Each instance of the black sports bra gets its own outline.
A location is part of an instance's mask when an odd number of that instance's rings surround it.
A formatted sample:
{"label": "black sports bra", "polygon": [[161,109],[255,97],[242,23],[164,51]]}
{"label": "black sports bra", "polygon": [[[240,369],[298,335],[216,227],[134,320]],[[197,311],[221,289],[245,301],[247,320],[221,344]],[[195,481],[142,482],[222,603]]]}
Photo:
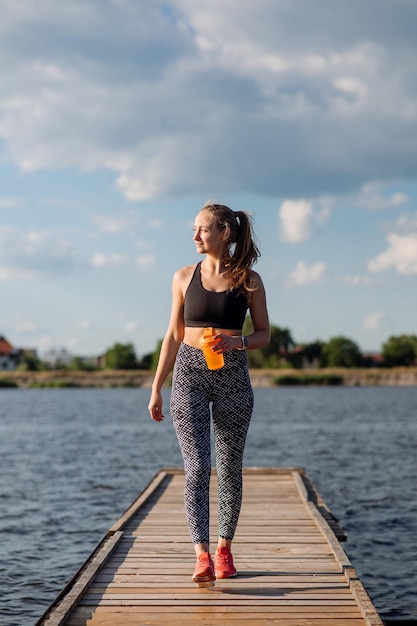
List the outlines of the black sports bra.
{"label": "black sports bra", "polygon": [[237,293],[231,290],[216,292],[210,291],[204,288],[201,281],[201,262],[199,262],[196,267],[189,285],[185,294],[184,309],[184,322],[186,327],[200,327],[202,328],[211,326],[215,328],[226,329],[242,329],[248,308],[248,302],[246,297],[241,293]]}

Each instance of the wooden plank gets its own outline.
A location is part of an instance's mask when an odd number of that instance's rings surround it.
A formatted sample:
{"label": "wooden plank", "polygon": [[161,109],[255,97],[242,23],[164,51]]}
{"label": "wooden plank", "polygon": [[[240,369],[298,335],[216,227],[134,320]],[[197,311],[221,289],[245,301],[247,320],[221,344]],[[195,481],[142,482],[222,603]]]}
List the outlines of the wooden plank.
{"label": "wooden plank", "polygon": [[[199,589],[190,580],[195,560],[185,519],[183,501],[183,471],[175,468],[162,470],[115,524],[110,528],[110,534],[119,533],[117,547],[90,577],[84,572],[84,587],[72,609],[58,625],[63,626],[165,626],[185,626],[200,623],[215,626],[223,626],[228,622],[248,626],[265,626],[270,623],[291,626],[381,626],[382,622],[333,532],[338,526],[319,494],[307,479],[303,470],[295,468],[249,468],[244,470],[244,498],[239,527],[232,547],[240,575],[234,579],[218,581],[214,587]],[[217,480],[214,470],[211,481],[212,535],[216,535]],[[52,624],[47,613],[44,621],[37,624],[44,626]]]}
{"label": "wooden plank", "polygon": [[[285,588],[277,585],[273,586],[260,585],[256,588],[247,589],[234,587],[231,596],[238,594],[240,599],[252,600],[256,596],[256,601],[273,598],[279,598],[283,596],[291,597],[291,599],[310,600],[320,599],[327,600],[338,600],[355,602],[348,587],[336,587],[316,589],[305,588],[297,590],[293,588]],[[183,600],[200,601],[201,595],[197,589],[178,587],[173,587],[162,589],[143,587],[106,587],[92,586],[83,594],[83,598],[88,600],[104,598],[117,601],[132,598],[139,600],[154,599],[156,595],[158,600],[172,600],[172,595]],[[230,599],[234,602],[234,597],[228,597],[228,592],[224,588],[214,587],[210,592],[211,601],[215,600],[226,601]]]}
{"label": "wooden plank", "polygon": [[[145,605],[155,607],[165,606],[169,607],[194,606],[199,606],[204,607],[207,611],[208,605],[206,600],[202,598],[199,600],[191,601],[187,599],[177,598],[171,595],[169,599],[159,600],[157,596],[153,599],[137,599],[129,597],[117,600],[109,599],[102,599],[99,603],[94,599],[87,598],[78,604],[81,606],[102,606],[123,607],[127,605],[140,607]],[[340,599],[322,601],[321,599],[314,600],[302,599],[304,600],[283,598],[284,599],[271,599],[261,598],[263,606],[276,607],[304,607],[317,606],[328,609],[328,613],[331,613],[331,607],[338,607],[343,606],[357,609],[357,604],[353,598],[349,601],[342,602]],[[210,610],[216,606],[222,607],[227,606],[235,607],[236,603],[236,599],[219,600],[210,598]],[[239,598],[239,606],[243,606],[255,608],[259,605],[247,598]],[[155,613],[160,609],[156,608]]]}
{"label": "wooden plank", "polygon": [[[175,613],[179,613],[182,615],[194,615],[199,617],[207,613],[214,615],[236,615],[242,617],[248,612],[247,606],[225,607],[218,606],[208,607],[197,607],[185,606],[176,608]],[[308,612],[295,608],[288,607],[276,614],[278,615],[287,614],[294,614],[297,610],[302,614],[317,616],[329,615],[327,609],[319,606],[315,606],[308,609]],[[127,615],[132,614],[137,615],[141,613],[146,616],[154,614],[154,608],[151,606],[137,607],[125,606],[123,613]],[[332,614],[347,617],[352,613],[352,608],[344,606],[337,606],[332,609]],[[256,606],[256,614],[261,615],[270,614],[274,615],[269,606]],[[112,614],[114,611],[114,607],[97,607],[97,611],[103,614]],[[172,606],[162,606],[158,612],[162,615],[172,613]],[[85,615],[91,614],[93,610],[91,607],[80,607],[77,611]],[[361,616],[358,608],[357,611],[353,611],[355,619]]]}
{"label": "wooden plank", "polygon": [[[179,613],[176,609],[174,615],[172,607],[168,607],[165,613],[159,612],[157,617],[153,612],[146,614],[142,611],[138,612],[135,608],[126,607],[123,613],[123,626],[136,626],[140,624],[150,626],[171,626],[178,623],[195,626],[197,618],[198,623],[222,626],[230,623],[247,626],[265,626],[271,624],[281,624],[287,626],[360,626],[363,618],[359,615],[350,617],[341,612],[330,617],[323,611],[313,613],[300,611],[294,612],[285,611],[279,613],[273,612],[248,612],[246,608],[241,612],[237,611],[201,613],[197,616],[194,610],[191,616],[188,612]],[[94,618],[94,626],[120,626],[120,613],[111,608],[93,610],[85,607],[78,609],[71,626],[84,626]]]}

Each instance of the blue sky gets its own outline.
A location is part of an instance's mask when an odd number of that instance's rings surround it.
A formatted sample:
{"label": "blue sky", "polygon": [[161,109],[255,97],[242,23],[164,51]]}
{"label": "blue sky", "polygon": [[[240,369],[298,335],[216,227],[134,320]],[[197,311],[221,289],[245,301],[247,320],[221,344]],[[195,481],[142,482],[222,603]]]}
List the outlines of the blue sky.
{"label": "blue sky", "polygon": [[236,210],[252,211],[262,254],[257,266],[266,286],[271,323],[289,328],[299,344],[342,334],[356,341],[363,351],[378,350],[390,335],[417,332],[417,59],[415,33],[417,3],[406,0],[371,0],[349,3],[339,0],[243,0],[169,0],[163,3],[140,0],[3,0],[0,36],[0,330],[16,347],[36,347],[41,355],[62,348],[79,355],[99,354],[116,341],[133,342],[139,356],[153,350],[165,331],[169,317],[171,281],[175,268],[198,261],[191,237],[194,217],[206,200],[212,197]]}

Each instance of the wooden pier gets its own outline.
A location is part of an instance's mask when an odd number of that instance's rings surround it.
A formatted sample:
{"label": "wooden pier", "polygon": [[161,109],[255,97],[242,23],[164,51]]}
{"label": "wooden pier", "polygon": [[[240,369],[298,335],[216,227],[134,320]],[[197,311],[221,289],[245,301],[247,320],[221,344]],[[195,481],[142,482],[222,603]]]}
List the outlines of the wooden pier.
{"label": "wooden pier", "polygon": [[[146,489],[111,529],[92,555],[35,626],[194,626],[198,624],[209,626],[264,626],[274,624],[286,626],[383,626],[382,621],[339,542],[345,536],[302,469],[253,468],[244,470],[244,499],[238,530],[232,547],[238,572],[238,578],[217,581],[214,587],[201,589],[191,582],[195,559],[185,520],[183,501],[183,471],[178,469],[161,470]],[[212,512],[212,542],[215,547],[217,534],[216,521],[216,476],[214,471],[211,486]]]}

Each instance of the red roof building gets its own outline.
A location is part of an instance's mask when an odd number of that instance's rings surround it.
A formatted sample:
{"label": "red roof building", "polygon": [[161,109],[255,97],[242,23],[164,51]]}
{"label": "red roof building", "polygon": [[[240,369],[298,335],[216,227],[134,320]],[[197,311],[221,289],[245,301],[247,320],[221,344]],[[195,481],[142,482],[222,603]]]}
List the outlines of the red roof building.
{"label": "red roof building", "polygon": [[0,336],[0,370],[13,370],[23,361],[24,355],[23,351],[15,348],[2,336]]}
{"label": "red roof building", "polygon": [[9,355],[14,349],[12,345],[2,336],[0,336],[0,354],[1,356],[5,355]]}

